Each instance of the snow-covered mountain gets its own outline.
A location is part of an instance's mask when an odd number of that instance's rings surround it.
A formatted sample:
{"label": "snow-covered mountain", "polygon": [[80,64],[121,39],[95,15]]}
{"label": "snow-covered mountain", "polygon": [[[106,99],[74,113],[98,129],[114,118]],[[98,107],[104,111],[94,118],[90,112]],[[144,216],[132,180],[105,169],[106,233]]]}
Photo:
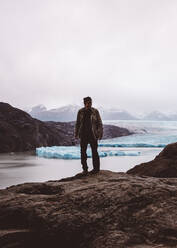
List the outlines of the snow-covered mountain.
{"label": "snow-covered mountain", "polygon": [[177,121],[177,112],[168,112],[167,114],[170,120]]}
{"label": "snow-covered mountain", "polygon": [[157,111],[153,111],[151,112],[145,112],[137,113],[135,114],[134,112],[133,117],[134,115],[137,119],[141,120],[145,120],[160,121],[177,121],[177,112],[165,112]]}
{"label": "snow-covered mountain", "polygon": [[33,107],[28,111],[32,114],[34,114],[39,113],[45,111],[47,111],[47,109],[43,104],[39,104],[39,105]]}
{"label": "snow-covered mountain", "polygon": [[45,106],[43,106],[40,108],[41,105],[40,105],[33,107],[28,113],[34,118],[44,121],[72,121],[76,119],[77,113],[77,112],[81,107],[77,105],[68,105],[58,108],[47,110]]}
{"label": "snow-covered mountain", "polygon": [[[172,113],[163,113],[159,111],[153,111],[149,113],[141,113],[137,114],[133,113],[133,114],[128,112],[128,111],[116,108],[117,107],[111,108],[104,108],[101,106],[96,107],[99,111],[102,119],[105,120],[144,120],[161,121],[165,121],[172,120],[177,121],[177,114],[176,112]],[[47,109],[44,105],[40,104],[40,105],[35,106],[27,111],[31,116],[40,120],[45,121],[59,121],[63,122],[68,121],[75,121],[76,119],[78,110],[84,106],[82,106],[69,104],[69,105],[64,106],[57,108],[47,110]]]}
{"label": "snow-covered mountain", "polygon": [[147,120],[158,121],[167,121],[171,119],[165,114],[159,111],[154,111],[152,112],[151,112],[143,117],[143,120]]}
{"label": "snow-covered mountain", "polygon": [[[36,118],[43,121],[72,121],[76,120],[78,110],[84,106],[74,105],[70,105],[72,104],[53,109],[47,110],[47,109],[44,105],[40,105],[34,106],[30,111],[26,111],[34,118]],[[102,107],[98,107],[99,111],[102,118],[102,119],[107,120],[133,120],[138,119],[126,111],[114,108],[109,109],[105,109]]]}
{"label": "snow-covered mountain", "polygon": [[107,120],[136,120],[137,118],[125,110],[123,110],[115,108],[112,108],[108,109],[104,109],[100,110],[100,113],[102,117],[102,119]]}

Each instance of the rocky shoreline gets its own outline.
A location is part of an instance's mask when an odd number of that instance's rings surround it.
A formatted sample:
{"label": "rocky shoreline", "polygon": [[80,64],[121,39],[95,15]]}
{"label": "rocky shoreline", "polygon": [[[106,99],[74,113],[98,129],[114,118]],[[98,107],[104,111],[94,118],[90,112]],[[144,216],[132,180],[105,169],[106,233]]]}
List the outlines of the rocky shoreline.
{"label": "rocky shoreline", "polygon": [[162,179],[150,177],[141,177],[129,175],[125,173],[117,173],[109,171],[100,171],[100,174],[83,176],[79,174],[73,177],[57,181],[51,181],[43,183],[27,183],[10,187],[4,190],[0,190],[0,247],[5,248],[19,248],[40,247],[47,248],[51,247],[74,248],[136,248],[177,247],[177,213],[176,209],[177,195],[177,179]]}
{"label": "rocky shoreline", "polygon": [[[0,102],[0,153],[11,152],[18,152],[35,150],[36,147],[47,146],[57,146],[64,145],[69,146],[78,144],[78,140],[75,140],[74,135],[74,128],[75,122],[56,122],[50,121],[44,122],[33,118],[25,112],[19,109],[15,108],[10,105],[6,103]],[[115,126],[111,125],[104,125],[104,134],[103,139],[105,139],[123,136],[129,135],[133,134],[128,129]]]}
{"label": "rocky shoreline", "polygon": [[176,166],[177,157],[176,153],[177,149],[177,143],[166,146],[162,152],[151,162],[139,165],[130,170],[126,173],[118,173],[102,170],[97,174],[78,174],[72,177],[54,181],[50,181],[42,183],[26,183],[9,187],[0,191],[0,247],[5,248],[29,248],[33,247],[40,248],[57,248],[59,247],[66,248],[162,248],[177,247],[177,213],[176,209],[177,195],[177,174],[173,173]]}

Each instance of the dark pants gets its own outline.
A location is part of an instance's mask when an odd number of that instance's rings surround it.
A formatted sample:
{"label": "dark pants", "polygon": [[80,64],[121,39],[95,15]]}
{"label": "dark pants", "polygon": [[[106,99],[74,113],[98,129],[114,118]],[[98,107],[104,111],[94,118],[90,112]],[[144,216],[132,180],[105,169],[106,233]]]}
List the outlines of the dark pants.
{"label": "dark pants", "polygon": [[94,135],[88,135],[86,136],[82,136],[80,140],[81,152],[81,162],[83,170],[87,170],[88,169],[87,162],[87,152],[86,152],[88,144],[90,144],[92,152],[92,156],[93,168],[95,171],[99,171],[100,169],[100,160],[99,155],[97,149],[98,145],[97,140],[92,136]]}

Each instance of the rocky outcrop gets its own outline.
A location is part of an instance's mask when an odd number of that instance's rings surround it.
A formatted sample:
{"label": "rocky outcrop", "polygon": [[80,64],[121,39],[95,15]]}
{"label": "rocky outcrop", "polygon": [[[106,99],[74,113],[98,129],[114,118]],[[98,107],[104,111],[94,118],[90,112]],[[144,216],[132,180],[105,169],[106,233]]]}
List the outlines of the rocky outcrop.
{"label": "rocky outcrop", "polygon": [[62,130],[58,129],[47,123],[38,120],[33,118],[25,112],[19,109],[15,108],[8,104],[4,103],[0,103],[0,152],[23,151],[33,150],[37,147],[43,146],[62,145],[72,145],[74,141],[69,137],[66,134],[66,129]]}
{"label": "rocky outcrop", "polygon": [[[19,109],[15,108],[8,104],[0,102],[0,152],[14,152],[34,150],[37,147],[45,146],[64,145],[75,145],[79,141],[74,139],[74,128],[75,122],[44,122],[33,118],[25,112]],[[131,134],[127,129],[116,127],[117,126],[104,125],[105,133],[103,138],[107,138],[118,137],[123,135],[127,135]]]}
{"label": "rocky outcrop", "polygon": [[133,134],[134,133],[125,128],[117,127],[119,126],[109,125],[103,125],[104,127],[103,126],[104,130],[103,139],[108,139],[118,137],[125,136]]}
{"label": "rocky outcrop", "polygon": [[74,177],[65,179],[58,181],[51,181],[43,183],[27,183],[10,187],[4,190],[0,190],[0,247],[5,248],[26,248],[30,247],[57,248],[59,247],[66,248],[154,248],[177,247],[177,213],[176,209],[177,195],[177,179],[162,179],[150,177],[145,178],[129,175],[125,173],[115,173],[108,171],[100,171],[100,173],[84,176],[79,174]]}
{"label": "rocky outcrop", "polygon": [[177,143],[173,143],[166,146],[153,161],[152,161],[138,165],[131,169],[127,171],[128,174],[132,174],[142,176],[148,176],[164,178],[176,178],[177,176]]}

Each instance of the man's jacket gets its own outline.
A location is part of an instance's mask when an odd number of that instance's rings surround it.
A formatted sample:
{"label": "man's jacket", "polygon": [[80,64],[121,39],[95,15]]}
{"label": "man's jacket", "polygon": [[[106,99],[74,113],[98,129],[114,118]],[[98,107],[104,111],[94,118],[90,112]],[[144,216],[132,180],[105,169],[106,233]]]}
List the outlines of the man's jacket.
{"label": "man's jacket", "polygon": [[[103,127],[101,118],[99,112],[96,108],[91,107],[91,122],[93,134],[96,139],[101,139],[103,135]],[[78,111],[77,118],[75,126],[75,137],[77,137],[81,138],[81,132],[83,127],[84,115],[85,106]]]}

